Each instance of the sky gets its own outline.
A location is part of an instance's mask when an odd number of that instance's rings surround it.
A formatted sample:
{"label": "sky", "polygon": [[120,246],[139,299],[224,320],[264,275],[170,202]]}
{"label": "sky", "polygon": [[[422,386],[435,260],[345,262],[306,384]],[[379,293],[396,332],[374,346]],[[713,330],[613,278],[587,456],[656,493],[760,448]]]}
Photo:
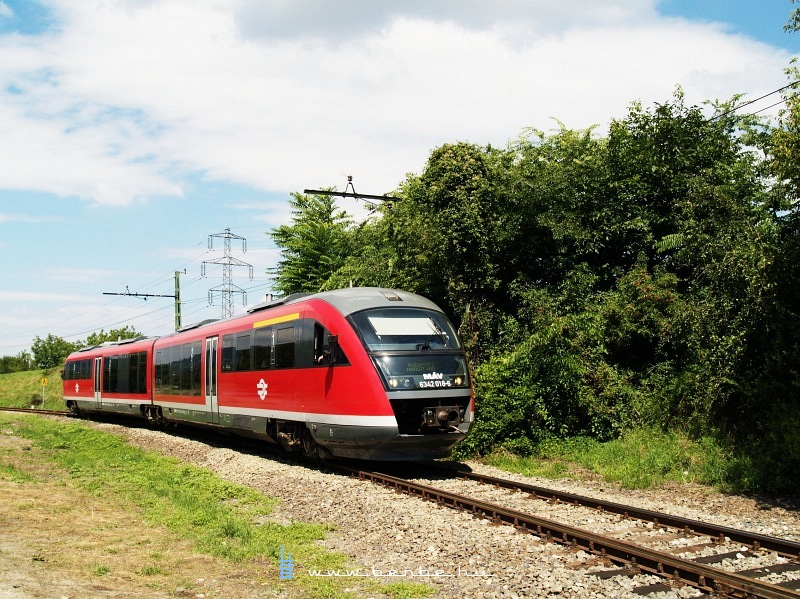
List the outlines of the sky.
{"label": "sky", "polygon": [[[183,325],[222,316],[226,234],[231,259],[254,267],[233,266],[234,312],[238,316],[271,292],[269,272],[280,256],[268,232],[291,221],[290,194],[329,186],[344,191],[349,175],[357,192],[376,195],[393,192],[410,173],[421,173],[432,150],[446,143],[463,142],[504,147],[532,128],[551,133],[560,126],[603,132],[612,119],[624,118],[632,101],[649,107],[669,101],[678,85],[691,106],[744,94],[744,100],[756,99],[789,83],[784,71],[800,52],[800,34],[782,30],[794,7],[790,0],[563,0],[80,0],[0,0],[0,356],[14,356],[51,334],[77,343],[96,331],[132,327],[146,336],[164,335],[174,331],[174,299],[111,293],[174,295],[175,272],[180,272]],[[773,94],[747,108],[775,115],[780,97]],[[364,205],[342,199],[339,206],[359,216]]]}

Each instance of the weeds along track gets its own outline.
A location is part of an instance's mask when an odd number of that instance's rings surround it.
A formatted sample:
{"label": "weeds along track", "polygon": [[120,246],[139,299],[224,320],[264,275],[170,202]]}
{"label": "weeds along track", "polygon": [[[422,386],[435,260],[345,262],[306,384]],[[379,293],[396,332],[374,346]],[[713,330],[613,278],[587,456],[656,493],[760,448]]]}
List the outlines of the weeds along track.
{"label": "weeds along track", "polygon": [[[473,473],[438,469],[432,483],[430,472],[432,466],[427,464],[418,468],[414,478],[351,468],[349,474],[443,506],[467,512],[495,523],[513,526],[522,533],[535,535],[545,542],[559,543],[574,554],[571,567],[585,570],[588,575],[606,578],[620,576],[641,577],[642,582],[635,592],[644,595],[686,587],[697,589],[697,596],[764,598],[800,598],[800,543],[652,511]],[[407,470],[388,467],[384,471]]]}

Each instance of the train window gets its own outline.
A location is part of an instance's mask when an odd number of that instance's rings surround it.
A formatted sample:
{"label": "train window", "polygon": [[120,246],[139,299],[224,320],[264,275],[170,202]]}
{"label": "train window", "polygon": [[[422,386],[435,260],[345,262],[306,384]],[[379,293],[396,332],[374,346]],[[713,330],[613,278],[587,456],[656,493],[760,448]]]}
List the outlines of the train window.
{"label": "train window", "polygon": [[104,357],[104,366],[103,364],[104,371],[102,391],[109,393],[117,391],[118,383],[117,379],[118,371],[118,360],[117,356]]}
{"label": "train window", "polygon": [[276,341],[277,344],[289,343],[295,341],[294,332],[294,326],[290,326],[288,327],[280,328],[277,330]]}
{"label": "train window", "polygon": [[147,393],[147,372],[148,352],[138,352],[135,356],[135,369],[133,368],[134,360],[131,361],[132,368],[130,378],[132,391],[139,393]]}
{"label": "train window", "polygon": [[192,374],[191,370],[192,362],[192,344],[186,343],[181,346],[181,361],[180,384],[180,388],[181,394],[191,394],[186,391],[191,391],[192,385]]}
{"label": "train window", "polygon": [[275,359],[275,364],[277,368],[290,368],[294,366],[295,362],[295,326],[288,326],[290,327],[278,328],[276,332]]}
{"label": "train window", "polygon": [[167,395],[171,394],[170,382],[170,373],[172,350],[170,346],[157,351],[156,362],[156,377],[157,393]]}
{"label": "train window", "polygon": [[170,393],[175,394],[179,392],[180,388],[181,354],[181,350],[180,346],[172,347],[169,374],[169,381]]}
{"label": "train window", "polygon": [[192,344],[191,363],[191,374],[190,378],[191,382],[191,395],[199,396],[201,393],[201,361],[202,341],[196,341]]}
{"label": "train window", "polygon": [[319,324],[315,322],[313,333],[313,358],[314,364],[323,364],[325,360],[324,343],[327,330]]}
{"label": "train window", "polygon": [[237,371],[245,371],[252,370],[251,357],[251,338],[249,330],[247,333],[236,335],[235,370]]}
{"label": "train window", "polygon": [[272,337],[273,332],[270,327],[256,329],[254,332],[254,345],[253,349],[254,357],[254,369],[266,369],[274,367],[274,359],[272,351],[273,340]]}
{"label": "train window", "polygon": [[122,393],[130,392],[128,375],[130,366],[129,354],[124,354],[116,357],[117,367],[117,371],[116,384],[113,389],[115,392]]}
{"label": "train window", "polygon": [[234,343],[233,335],[229,334],[223,336],[221,366],[222,372],[228,372],[233,371]]}
{"label": "train window", "polygon": [[[107,393],[146,393],[146,385],[147,352],[136,352],[136,353],[105,357],[103,361],[104,374],[102,390]],[[157,355],[157,361],[161,356],[160,351]]]}
{"label": "train window", "polygon": [[129,393],[138,393],[138,370],[139,366],[138,357],[138,353],[134,353],[127,356],[127,367],[121,371],[120,384],[120,391],[123,391],[123,384]]}
{"label": "train window", "polygon": [[[202,345],[200,341],[179,345],[156,350],[155,367],[155,393],[165,395],[200,395],[201,391],[200,353]],[[138,384],[138,393],[146,393],[146,352],[141,352],[140,365],[137,372]],[[130,375],[131,385],[133,385],[134,378],[133,371]],[[134,363],[134,357],[130,356],[132,368]],[[135,391],[132,386],[131,391]]]}
{"label": "train window", "polygon": [[70,362],[66,365],[63,376],[63,380],[87,379],[91,378],[91,359],[83,359]]}
{"label": "train window", "polygon": [[365,310],[350,317],[368,349],[372,351],[391,350],[413,351],[442,350],[458,350],[460,346],[451,323],[443,314],[434,311],[419,309],[392,308],[386,309]]}
{"label": "train window", "polygon": [[332,349],[330,345],[330,332],[324,327],[318,323],[314,323],[313,332],[313,352],[314,364],[321,365],[328,365],[332,363],[339,364],[346,364],[348,359],[337,342]]}

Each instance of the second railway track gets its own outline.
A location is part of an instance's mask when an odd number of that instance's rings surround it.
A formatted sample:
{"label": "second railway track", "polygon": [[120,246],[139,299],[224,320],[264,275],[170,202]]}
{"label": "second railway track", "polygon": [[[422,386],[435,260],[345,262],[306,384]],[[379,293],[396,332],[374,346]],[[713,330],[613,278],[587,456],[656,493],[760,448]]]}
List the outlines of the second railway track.
{"label": "second railway track", "polygon": [[[484,487],[458,493],[442,488],[448,480],[442,481],[433,486],[409,479],[373,471],[353,469],[350,474],[414,496],[500,524],[510,525],[522,533],[534,535],[546,541],[562,544],[577,554],[581,552],[588,557],[575,566],[587,568],[587,575],[604,577],[629,576],[646,573],[658,576],[662,582],[639,586],[634,592],[644,595],[666,591],[686,586],[697,590],[697,596],[787,599],[800,597],[800,543],[672,515],[498,478],[467,472],[446,473],[444,478],[467,480]],[[535,514],[533,506],[539,499],[570,511],[569,515],[550,517]],[[486,489],[503,489],[505,497],[487,499]],[[595,517],[573,513],[577,508],[589,511]],[[576,520],[585,521],[580,527],[570,524]],[[597,525],[587,526],[585,520],[593,521]]]}

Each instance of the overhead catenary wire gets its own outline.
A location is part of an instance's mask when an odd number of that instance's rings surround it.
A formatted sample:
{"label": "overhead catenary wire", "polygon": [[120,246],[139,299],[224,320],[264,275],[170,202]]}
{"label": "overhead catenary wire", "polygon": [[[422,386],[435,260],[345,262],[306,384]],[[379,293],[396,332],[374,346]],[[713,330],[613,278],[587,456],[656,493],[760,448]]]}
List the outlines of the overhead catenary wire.
{"label": "overhead catenary wire", "polygon": [[[145,319],[162,314],[172,316],[174,309],[172,302],[165,302],[160,298],[155,298],[149,303],[154,304],[150,310],[143,311],[144,301],[140,305],[132,306],[115,314],[116,318],[109,318],[109,309],[113,306],[120,306],[119,302],[125,299],[120,297],[114,297],[101,304],[99,308],[93,311],[102,318],[93,324],[82,323],[74,328],[65,331],[63,326],[82,318],[86,314],[76,314],[65,317],[59,323],[58,330],[51,330],[54,334],[68,341],[74,342],[83,340],[86,335],[103,330],[107,330],[131,324],[135,324]],[[210,307],[204,290],[202,297],[185,297],[181,299],[181,304],[190,308],[182,310],[184,319],[191,323],[193,315],[201,313]],[[0,345],[0,353],[16,352],[30,348],[30,343]],[[247,289],[248,293],[263,289],[266,294],[270,286],[269,282],[260,282],[259,284]],[[144,327],[137,326],[141,333],[148,336],[157,336],[161,334],[150,331],[152,324]],[[31,338],[44,336],[39,328],[28,333]],[[185,288],[200,282],[203,277],[198,277],[186,282]]]}
{"label": "overhead catenary wire", "polygon": [[[796,86],[800,84],[800,80],[798,80],[754,99],[743,103],[713,117],[708,121],[713,121],[722,118],[739,110],[775,94],[779,93]],[[772,105],[749,114],[749,115],[753,115],[778,105],[786,101],[784,99]]]}
{"label": "overhead catenary wire", "polygon": [[[172,302],[162,304],[158,298],[154,298],[152,302],[159,302],[160,306],[143,312],[142,306],[132,306],[127,309],[117,310],[126,299],[120,297],[111,297],[98,305],[93,311],[99,318],[93,326],[86,323],[75,323],[85,317],[86,313],[60,314],[57,322],[39,326],[21,335],[38,336],[42,335],[42,330],[55,329],[54,333],[67,340],[78,340],[87,334],[127,324],[160,312],[167,313],[173,310]],[[194,288],[197,292],[197,285],[203,283],[205,277],[191,274],[194,270],[193,266],[206,258],[210,250],[205,250],[186,257],[178,267],[170,270],[169,274],[161,273],[152,278],[131,284],[131,295],[161,288],[165,284],[174,280],[173,270],[189,270],[190,276],[182,279],[181,290],[187,290]],[[203,298],[194,298],[182,293],[181,304],[185,306],[195,306],[197,310],[184,311],[184,317],[199,312],[209,307],[206,290],[203,290]],[[255,277],[257,285],[246,288],[247,292],[256,292],[261,289],[269,291],[271,278],[267,277]],[[167,258],[151,265],[142,274],[155,273],[171,262],[173,258]],[[15,344],[4,346],[0,345],[0,350],[14,350],[28,348],[30,344]],[[129,281],[116,280],[107,284],[126,286]],[[78,325],[73,328],[64,330],[70,323]],[[194,245],[195,250],[205,242],[199,242]],[[254,228],[260,225],[248,225],[241,228]],[[115,314],[108,314],[113,306]]]}
{"label": "overhead catenary wire", "polygon": [[761,112],[763,112],[770,109],[785,103],[787,99],[783,99],[771,105],[748,114],[748,116],[752,116]]}

